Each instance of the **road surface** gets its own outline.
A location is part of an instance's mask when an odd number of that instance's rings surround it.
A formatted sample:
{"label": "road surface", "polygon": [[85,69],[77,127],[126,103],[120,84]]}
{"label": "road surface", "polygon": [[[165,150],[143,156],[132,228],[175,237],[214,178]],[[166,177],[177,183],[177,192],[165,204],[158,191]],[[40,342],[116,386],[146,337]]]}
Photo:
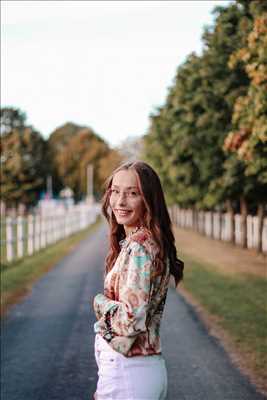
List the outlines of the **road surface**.
{"label": "road surface", "polygon": [[[1,354],[2,372],[1,400],[91,400],[96,386],[97,372],[94,356],[94,337],[93,326],[95,319],[92,307],[92,301],[95,294],[103,290],[102,280],[104,260],[107,250],[107,230],[105,225],[101,225],[94,234],[81,242],[78,247],[37,283],[28,297],[23,302],[11,308],[2,324],[2,350]],[[232,364],[228,356],[215,338],[210,336],[190,305],[186,304],[179,294],[170,286],[164,317],[162,323],[162,345],[167,365],[169,382],[168,391],[168,400],[263,400],[264,398]]]}

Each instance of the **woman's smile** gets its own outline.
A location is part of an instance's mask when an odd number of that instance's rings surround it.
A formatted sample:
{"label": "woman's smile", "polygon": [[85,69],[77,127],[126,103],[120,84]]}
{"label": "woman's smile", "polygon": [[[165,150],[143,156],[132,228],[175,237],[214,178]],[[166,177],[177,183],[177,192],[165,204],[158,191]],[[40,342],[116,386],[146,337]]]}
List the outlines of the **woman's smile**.
{"label": "woman's smile", "polygon": [[113,210],[116,212],[114,213],[118,215],[119,216],[123,216],[121,217],[126,216],[127,216],[133,211],[131,210],[117,209]]}

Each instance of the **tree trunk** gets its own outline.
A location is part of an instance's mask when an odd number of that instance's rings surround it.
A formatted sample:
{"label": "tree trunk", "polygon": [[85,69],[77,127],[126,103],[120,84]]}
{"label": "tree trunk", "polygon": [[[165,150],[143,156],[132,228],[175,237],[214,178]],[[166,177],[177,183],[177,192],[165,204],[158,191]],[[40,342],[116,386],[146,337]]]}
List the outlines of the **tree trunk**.
{"label": "tree trunk", "polygon": [[262,245],[262,233],[263,229],[264,213],[264,204],[262,203],[261,202],[258,206],[257,212],[258,220],[258,236],[257,251],[258,253],[262,253],[263,250]]}
{"label": "tree trunk", "polygon": [[230,242],[233,244],[235,244],[235,225],[234,210],[232,204],[230,200],[227,200],[226,203],[227,212],[230,216]]}
{"label": "tree trunk", "polygon": [[241,245],[243,248],[247,248],[247,204],[245,199],[243,196],[240,198],[240,202],[241,220]]}

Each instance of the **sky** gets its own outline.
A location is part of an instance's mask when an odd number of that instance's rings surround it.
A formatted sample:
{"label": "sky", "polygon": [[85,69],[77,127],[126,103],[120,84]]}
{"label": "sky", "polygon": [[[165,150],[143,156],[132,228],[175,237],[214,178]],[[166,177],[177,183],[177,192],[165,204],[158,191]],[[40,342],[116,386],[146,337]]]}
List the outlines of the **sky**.
{"label": "sky", "polygon": [[90,127],[112,147],[120,146],[126,138],[145,135],[149,127],[149,116],[160,106],[164,104],[169,88],[172,84],[178,67],[192,51],[201,54],[202,46],[201,37],[205,26],[212,25],[213,19],[212,10],[217,5],[228,5],[229,1],[218,0],[136,1],[20,1],[1,0],[1,107],[12,106],[20,109],[27,114],[27,123],[33,126],[47,139],[53,130],[67,122]]}

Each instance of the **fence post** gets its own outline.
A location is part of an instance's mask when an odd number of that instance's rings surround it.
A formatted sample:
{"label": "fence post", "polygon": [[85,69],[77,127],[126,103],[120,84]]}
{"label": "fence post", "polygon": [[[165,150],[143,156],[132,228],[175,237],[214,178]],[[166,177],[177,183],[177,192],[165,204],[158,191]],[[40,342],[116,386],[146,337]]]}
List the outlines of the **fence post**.
{"label": "fence post", "polygon": [[34,250],[33,243],[33,231],[34,233],[33,226],[33,217],[32,215],[28,215],[28,226],[27,245],[27,249],[28,255],[32,255],[33,253],[33,248]]}
{"label": "fence post", "polygon": [[18,216],[17,219],[17,258],[19,258],[23,257],[24,250],[23,245],[23,220],[22,216]]}
{"label": "fence post", "polygon": [[59,215],[55,216],[54,221],[54,241],[57,242],[58,240],[58,216]]}
{"label": "fence post", "polygon": [[63,239],[64,237],[64,215],[60,215],[59,217],[60,229],[60,237],[58,238]]}
{"label": "fence post", "polygon": [[221,216],[221,233],[220,240],[225,241],[225,213],[222,213]]}
{"label": "fence post", "polygon": [[247,248],[247,203],[245,198],[243,197],[245,196],[241,196],[240,202],[241,220],[241,245],[243,248]]}
{"label": "fence post", "polygon": [[52,243],[53,245],[56,241],[55,230],[55,218],[51,216],[51,231]]}
{"label": "fence post", "polygon": [[51,216],[50,220],[51,236],[51,243],[54,244],[55,242],[55,219]]}
{"label": "fence post", "polygon": [[253,231],[253,235],[252,242],[253,248],[258,249],[259,237],[260,239],[259,230],[259,224],[260,222],[258,216],[253,216],[252,219]]}
{"label": "fence post", "polygon": [[13,244],[13,234],[12,219],[11,217],[7,217],[6,220],[6,247],[7,253],[6,251],[7,257],[7,261],[10,262],[12,261],[14,257]]}
{"label": "fence post", "polygon": [[46,243],[49,245],[51,242],[51,234],[50,230],[51,232],[50,225],[50,218],[49,214],[48,217],[46,214],[45,219],[45,223],[46,231],[45,229],[46,235]]}
{"label": "fence post", "polygon": [[[207,212],[201,210],[191,209],[183,209],[178,206],[173,206],[169,210],[173,222],[175,222],[180,228],[192,228],[199,233],[218,240],[224,241],[232,243],[234,239],[234,244],[244,246],[244,240],[248,248],[255,248],[258,252],[262,252],[265,254],[267,250],[267,218],[264,218],[259,211],[257,216],[247,215],[243,209],[243,214],[237,214],[233,215],[232,210],[223,213],[220,209],[218,212],[209,211]],[[246,210],[246,204],[242,206]],[[246,215],[246,220],[244,224],[245,213]],[[245,232],[242,228],[246,227]]]}
{"label": "fence post", "polygon": [[[33,215],[29,214],[25,217],[19,215],[16,219],[10,216],[6,217],[5,225],[3,229],[5,232],[6,239],[3,244],[5,247],[6,253],[5,258],[7,263],[11,262],[15,259],[19,259],[27,255],[31,256],[33,254],[46,246],[85,228],[94,222],[96,218],[95,208],[78,207],[71,210],[68,210],[64,213],[59,215],[56,213],[53,217],[49,216]],[[181,221],[185,227],[188,225],[189,216],[185,213],[182,216]]]}
{"label": "fence post", "polygon": [[204,213],[204,234],[209,237],[211,236],[212,230],[212,222],[211,224],[212,215],[210,211],[208,211]]}
{"label": "fence post", "polygon": [[34,232],[34,250],[37,251],[40,249],[40,218],[37,214],[35,217]]}
{"label": "fence post", "polygon": [[257,238],[258,236],[257,243],[257,252],[263,252],[263,244],[262,239],[264,220],[264,206],[261,202],[258,206],[257,215],[258,219],[257,230]]}
{"label": "fence post", "polygon": [[220,212],[216,212],[215,215],[216,216],[214,221],[215,223],[214,231],[214,235],[215,239],[219,239],[220,237],[220,232],[221,226],[220,224],[221,214]]}
{"label": "fence post", "polygon": [[264,218],[263,220],[262,235],[261,239],[262,243],[262,251],[265,253],[267,253],[267,218]]}
{"label": "fence post", "polygon": [[248,214],[246,223],[247,231],[247,248],[253,248],[253,217],[249,215]]}
{"label": "fence post", "polygon": [[44,216],[41,216],[40,219],[40,246],[41,248],[45,248],[46,246],[46,240],[45,225],[45,221]]}

